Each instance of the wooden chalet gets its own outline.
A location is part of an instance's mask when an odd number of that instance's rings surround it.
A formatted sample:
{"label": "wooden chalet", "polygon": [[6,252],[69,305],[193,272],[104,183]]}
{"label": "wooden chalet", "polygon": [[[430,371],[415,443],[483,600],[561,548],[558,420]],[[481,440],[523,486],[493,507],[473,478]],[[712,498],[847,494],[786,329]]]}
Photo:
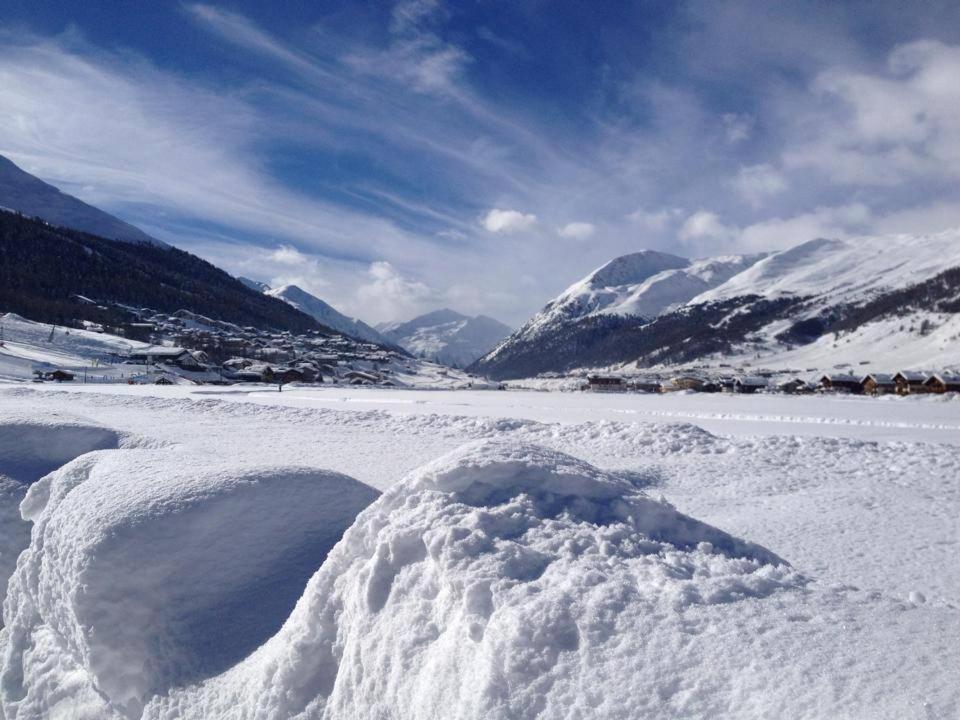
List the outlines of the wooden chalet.
{"label": "wooden chalet", "polygon": [[629,389],[637,392],[656,393],[660,392],[661,386],[660,380],[655,378],[634,378],[628,382]]}
{"label": "wooden chalet", "polygon": [[669,391],[688,390],[701,391],[708,382],[701,377],[690,375],[684,375],[671,378],[670,385],[665,388]]}
{"label": "wooden chalet", "polygon": [[736,377],[733,382],[733,390],[738,393],[751,394],[766,389],[768,385],[767,379],[762,377]]}
{"label": "wooden chalet", "polygon": [[862,392],[861,378],[853,375],[845,374],[828,374],[821,377],[819,382],[821,389],[837,392],[855,393],[856,394]]}
{"label": "wooden chalet", "polygon": [[956,374],[948,374],[938,373],[931,376],[923,383],[928,392],[935,393],[960,392],[960,375]]}
{"label": "wooden chalet", "polygon": [[593,392],[621,392],[627,390],[627,385],[623,377],[615,376],[599,376],[595,375],[588,377],[586,389]]}
{"label": "wooden chalet", "polygon": [[795,378],[779,383],[776,387],[779,392],[790,394],[800,394],[809,393],[812,389],[811,385],[803,379],[798,378]]}
{"label": "wooden chalet", "polygon": [[273,382],[283,383],[298,382],[304,380],[304,374],[299,368],[278,368],[273,374]]}
{"label": "wooden chalet", "polygon": [[876,395],[890,394],[897,392],[897,386],[893,375],[882,373],[873,373],[865,376],[861,381],[861,386],[863,394]]}
{"label": "wooden chalet", "polygon": [[921,393],[925,393],[927,389],[924,384],[928,377],[924,373],[913,371],[902,371],[897,373],[893,377],[893,381],[895,382],[897,394],[903,395]]}

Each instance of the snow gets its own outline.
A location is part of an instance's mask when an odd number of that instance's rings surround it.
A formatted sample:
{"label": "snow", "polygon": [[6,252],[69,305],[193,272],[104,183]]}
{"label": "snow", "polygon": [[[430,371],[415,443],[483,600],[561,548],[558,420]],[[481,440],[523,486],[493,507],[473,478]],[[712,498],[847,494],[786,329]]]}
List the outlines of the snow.
{"label": "snow", "polygon": [[83,454],[99,449],[120,447],[121,443],[128,445],[136,441],[113,429],[104,427],[85,419],[59,412],[49,413],[39,416],[33,413],[19,413],[0,408],[0,605],[5,597],[7,580],[13,572],[18,555],[29,543],[30,525],[21,518],[18,508],[26,493],[29,485],[66,463]]}
{"label": "snow", "polygon": [[27,379],[33,378],[33,369],[63,369],[82,373],[85,368],[88,372],[90,382],[106,379],[116,381],[144,371],[144,366],[118,365],[116,359],[132,350],[148,348],[149,344],[93,331],[59,327],[28,320],[13,313],[0,315],[0,325],[3,329],[3,337],[0,346],[0,380]]}
{"label": "snow", "polygon": [[[19,696],[12,716],[45,717],[62,711],[42,690],[51,679],[47,666],[36,664],[33,639],[41,635],[56,647],[44,647],[76,676],[85,675],[84,690],[107,697],[102,711],[136,718],[151,695],[224,671],[272,635],[291,611],[305,583],[360,510],[378,496],[376,490],[343,475],[309,468],[230,466],[221,459],[197,457],[183,466],[174,450],[111,450],[85,455],[31,486],[22,507],[24,518],[34,521],[34,541],[11,580],[4,681],[6,694]],[[11,682],[11,666],[24,680]]]}
{"label": "snow", "polygon": [[956,258],[960,240],[960,228],[929,235],[902,235],[860,237],[847,240],[816,239],[770,255],[718,287],[701,294],[691,300],[693,304],[754,294],[772,298],[788,295],[804,296],[815,295],[829,302],[863,301],[879,290],[903,288],[928,279],[951,267],[951,258]]}
{"label": "snow", "polygon": [[493,357],[516,343],[532,341],[565,323],[592,315],[632,315],[650,319],[676,308],[709,289],[721,284],[757,262],[764,255],[732,255],[692,260],[660,252],[644,250],[615,258],[572,285],[548,304],[519,330],[491,351],[487,357]]}
{"label": "snow", "polygon": [[958,403],[944,398],[790,398],[770,396],[594,396],[587,393],[426,391],[351,388],[302,389],[269,393],[250,388],[0,385],[0,408],[23,421],[66,412],[140,442],[81,455],[33,484],[21,509],[35,526],[11,583],[0,642],[0,708],[11,718],[319,718],[956,717],[960,708],[960,484]]}
{"label": "snow", "polygon": [[364,340],[379,344],[390,345],[390,341],[375,329],[360,320],[345,316],[329,304],[295,285],[288,284],[277,288],[266,287],[262,291],[266,294],[284,301],[312,317],[320,323],[332,329],[346,334],[356,339]]}
{"label": "snow", "polygon": [[469,317],[448,309],[442,309],[416,317],[408,322],[394,322],[382,324],[377,328],[389,338],[417,357],[424,357],[448,365],[464,367],[480,357],[512,332],[511,328],[490,317],[483,316]]}

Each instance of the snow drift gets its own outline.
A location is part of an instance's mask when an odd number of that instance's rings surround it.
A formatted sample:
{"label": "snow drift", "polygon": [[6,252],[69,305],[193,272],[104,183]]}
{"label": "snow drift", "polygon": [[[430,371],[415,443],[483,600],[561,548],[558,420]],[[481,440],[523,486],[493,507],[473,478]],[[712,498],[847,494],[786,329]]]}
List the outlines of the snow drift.
{"label": "snow drift", "polygon": [[202,680],[231,667],[274,633],[288,616],[307,581],[359,511],[378,496],[373,489],[341,474],[304,468],[228,466],[205,457],[184,458],[171,450],[116,450],[86,454],[32,485],[21,506],[23,517],[35,523],[30,547],[23,555],[9,584],[0,691],[6,718],[77,718],[138,717],[148,699],[171,688]]}
{"label": "snow drift", "polygon": [[[30,484],[68,461],[93,450],[118,447],[121,440],[121,434],[85,419],[54,414],[43,418],[12,413],[0,414],[0,607],[6,594],[7,581],[14,569],[18,555],[29,545],[30,525],[20,517],[19,506]],[[0,615],[0,628],[4,624]]]}
{"label": "snow drift", "polygon": [[148,718],[519,718],[573,716],[637,716],[631,709],[658,685],[652,677],[682,670],[670,657],[671,647],[684,640],[676,619],[683,608],[765,597],[801,583],[801,577],[771,552],[680,514],[669,505],[649,499],[631,482],[561,453],[527,445],[482,442],[469,445],[415,471],[360,514],[311,581],[284,628],[246,660],[217,678],[155,698],[143,713]]}

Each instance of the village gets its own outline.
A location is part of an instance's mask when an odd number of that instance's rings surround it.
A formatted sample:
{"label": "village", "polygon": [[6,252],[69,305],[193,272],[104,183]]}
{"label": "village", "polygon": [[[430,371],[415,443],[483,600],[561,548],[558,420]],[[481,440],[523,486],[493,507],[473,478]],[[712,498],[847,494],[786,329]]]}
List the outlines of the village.
{"label": "village", "polygon": [[593,392],[632,392],[651,393],[692,392],[715,393],[774,393],[795,395],[825,393],[875,396],[960,393],[960,373],[899,371],[894,373],[870,373],[863,375],[844,373],[827,373],[807,379],[786,373],[772,373],[740,376],[736,375],[682,374],[667,378],[606,375],[589,375],[581,390]]}
{"label": "village", "polygon": [[[113,334],[130,341],[126,350],[115,350],[94,359],[90,366],[81,368],[38,363],[33,370],[34,381],[146,384],[202,384],[267,383],[281,385],[294,382],[392,386],[405,384],[396,375],[408,372],[415,373],[422,363],[399,350],[316,330],[301,334],[284,331],[267,331],[216,320],[185,310],[168,315],[145,309],[128,308],[135,319],[121,327],[108,329],[86,322],[82,329],[107,336]],[[51,331],[49,341],[55,346],[57,334],[69,334],[72,328],[60,327]],[[438,367],[436,373],[454,372]]]}

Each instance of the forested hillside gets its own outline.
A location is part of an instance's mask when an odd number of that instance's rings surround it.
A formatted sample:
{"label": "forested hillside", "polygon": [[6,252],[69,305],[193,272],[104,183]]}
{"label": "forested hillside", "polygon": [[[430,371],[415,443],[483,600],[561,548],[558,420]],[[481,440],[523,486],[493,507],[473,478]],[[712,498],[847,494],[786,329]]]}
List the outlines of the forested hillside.
{"label": "forested hillside", "polygon": [[110,305],[116,303],[173,313],[181,309],[242,325],[300,332],[327,328],[283,301],[254,291],[222,270],[191,254],[171,247],[109,240],[82,232],[51,226],[40,220],[0,211],[0,312],[14,312],[35,320],[64,324],[79,318],[114,325],[126,320],[124,311]]}

